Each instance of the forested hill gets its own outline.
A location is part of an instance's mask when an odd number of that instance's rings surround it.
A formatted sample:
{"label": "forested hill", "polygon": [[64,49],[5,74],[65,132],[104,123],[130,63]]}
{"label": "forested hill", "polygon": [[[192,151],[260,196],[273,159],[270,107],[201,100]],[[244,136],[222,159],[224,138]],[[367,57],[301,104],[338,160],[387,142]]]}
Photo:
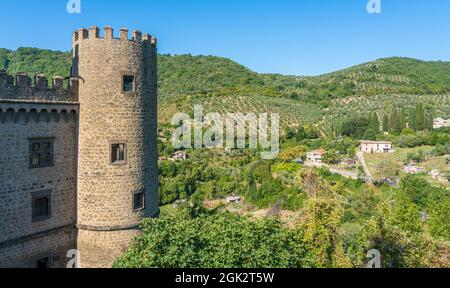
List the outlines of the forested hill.
{"label": "forested hill", "polygon": [[[206,94],[214,92],[215,95],[236,93],[249,95],[278,96],[307,101],[316,103],[351,96],[359,96],[383,94],[407,94],[411,95],[430,94],[442,94],[450,92],[450,62],[429,62],[406,58],[386,58],[356,66],[336,72],[314,77],[287,76],[274,74],[258,74],[237,63],[225,58],[210,56],[197,56],[183,55],[179,56],[159,55],[159,87],[161,97],[191,94]],[[50,77],[55,75],[68,76],[70,64],[70,53],[32,48],[21,48],[16,51],[0,49],[0,69],[5,69],[12,74],[19,72],[27,72],[31,74],[43,72]]]}
{"label": "forested hill", "polygon": [[450,62],[432,61],[424,61],[408,58],[392,57],[394,58],[385,58],[363,64],[339,71],[315,77],[301,77],[277,75],[265,75],[266,82],[278,85],[283,88],[284,93],[292,97],[314,102],[318,102],[323,101],[351,96],[369,96],[383,94],[404,94],[413,95],[436,94],[448,93],[450,90]]}
{"label": "forested hill", "polygon": [[[271,95],[275,93],[270,91],[260,75],[228,59],[224,58],[209,56],[198,56],[194,57],[189,55],[172,56],[168,55],[159,55],[158,63],[159,81],[159,91],[161,97],[209,93],[213,92],[226,94],[247,91],[250,93],[260,93]],[[53,51],[34,48],[20,48],[16,51],[12,51],[4,49],[0,49],[0,69],[7,70],[8,73],[13,74],[20,72],[26,72],[32,75],[38,73],[44,73],[50,77],[57,75],[67,77],[69,72],[71,63],[71,54],[67,52]]]}

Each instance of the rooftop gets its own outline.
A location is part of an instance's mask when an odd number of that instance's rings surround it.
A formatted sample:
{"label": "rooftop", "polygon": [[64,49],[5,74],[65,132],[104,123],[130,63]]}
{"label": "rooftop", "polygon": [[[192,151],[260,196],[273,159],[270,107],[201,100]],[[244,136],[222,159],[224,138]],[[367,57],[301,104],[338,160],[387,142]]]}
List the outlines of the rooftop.
{"label": "rooftop", "polygon": [[362,141],[358,141],[362,144],[388,144],[392,145],[392,142],[390,141],[378,141],[364,140],[360,140]]}

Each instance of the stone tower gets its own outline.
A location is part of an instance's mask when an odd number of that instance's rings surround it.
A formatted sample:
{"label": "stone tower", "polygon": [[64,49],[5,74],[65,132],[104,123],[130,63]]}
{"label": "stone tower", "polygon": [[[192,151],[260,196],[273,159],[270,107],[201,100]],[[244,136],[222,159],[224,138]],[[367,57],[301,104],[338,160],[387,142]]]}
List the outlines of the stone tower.
{"label": "stone tower", "polygon": [[80,105],[79,126],[77,198],[77,226],[78,230],[77,247],[81,257],[81,267],[110,267],[118,256],[125,251],[140,232],[139,226],[143,218],[157,217],[159,213],[157,194],[157,58],[156,39],[138,31],[133,31],[131,40],[127,29],[120,29],[120,38],[114,38],[112,27],[106,27],[102,37],[97,27],[92,27],[88,30],[81,29],[73,34],[73,59],[72,76],[79,78],[79,101]]}

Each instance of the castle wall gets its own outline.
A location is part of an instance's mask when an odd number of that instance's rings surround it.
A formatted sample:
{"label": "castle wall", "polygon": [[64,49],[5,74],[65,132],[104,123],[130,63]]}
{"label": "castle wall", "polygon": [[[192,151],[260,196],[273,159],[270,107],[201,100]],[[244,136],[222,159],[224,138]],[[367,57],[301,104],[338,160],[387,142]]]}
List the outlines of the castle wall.
{"label": "castle wall", "polygon": [[[37,103],[25,103],[9,99],[5,101],[0,93],[0,235],[0,267],[33,267],[38,259],[51,256],[51,266],[61,267],[68,248],[75,248],[76,191],[77,147],[77,128],[78,106],[74,103],[70,105]],[[44,138],[54,138],[54,165],[46,168],[30,168],[30,138]],[[51,213],[50,218],[42,221],[32,221],[32,194],[51,191]]]}
{"label": "castle wall", "polygon": [[36,268],[37,260],[50,257],[50,260],[48,268],[65,268],[69,259],[66,256],[68,251],[74,249],[76,240],[76,228],[75,230],[73,225],[69,226],[58,228],[35,235],[19,241],[13,241],[13,243],[5,243],[4,245],[0,245],[0,268]]}
{"label": "castle wall", "polygon": [[[23,72],[13,77],[0,70],[0,267],[35,267],[44,260],[47,267],[64,267],[67,260],[66,255],[69,250],[78,249],[82,267],[109,267],[131,244],[140,233],[139,226],[143,218],[158,216],[157,114],[157,63],[156,38],[134,31],[132,39],[128,39],[128,30],[121,29],[119,38],[114,38],[112,28],[106,26],[104,37],[100,37],[99,29],[94,27],[88,31],[83,29],[73,34],[73,65],[68,85],[64,85],[65,78],[53,77],[51,86],[44,75],[36,75],[34,82]],[[46,147],[53,143],[52,164],[38,165],[31,163],[32,141],[45,141],[39,144]],[[126,144],[126,160],[118,164],[111,162],[111,144]],[[133,79],[133,91],[124,91],[126,81],[124,76]],[[134,205],[137,193],[144,198],[144,207]]]}

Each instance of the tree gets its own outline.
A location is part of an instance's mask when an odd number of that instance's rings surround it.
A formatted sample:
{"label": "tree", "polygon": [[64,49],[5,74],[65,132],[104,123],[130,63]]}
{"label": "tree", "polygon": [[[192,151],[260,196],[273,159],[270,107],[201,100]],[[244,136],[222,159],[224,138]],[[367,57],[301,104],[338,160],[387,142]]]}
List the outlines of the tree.
{"label": "tree", "polygon": [[424,108],[422,103],[419,103],[416,107],[415,112],[416,130],[424,130],[427,128],[427,124],[425,112]]}
{"label": "tree", "polygon": [[447,198],[437,202],[435,206],[432,210],[430,214],[428,223],[429,225],[430,232],[434,237],[438,237],[442,238],[447,241],[450,241],[450,200],[447,196]]}
{"label": "tree", "polygon": [[408,121],[409,127],[410,128],[414,130],[417,130],[417,128],[416,113],[415,109],[411,109],[409,113]]}
{"label": "tree", "polygon": [[380,131],[380,120],[378,114],[375,112],[373,112],[369,114],[369,129],[371,129],[377,133]]}
{"label": "tree", "polygon": [[411,200],[415,204],[422,208],[427,205],[427,199],[428,195],[431,190],[431,186],[424,178],[419,175],[408,175],[402,179],[400,183],[400,188]]}
{"label": "tree", "polygon": [[390,113],[389,120],[389,132],[394,133],[399,133],[401,132],[403,128],[401,125],[399,112],[397,108],[393,107]]}
{"label": "tree", "polygon": [[332,149],[332,150],[327,151],[323,157],[323,159],[324,163],[331,164],[338,164],[340,161],[340,157],[336,151],[337,150]]}
{"label": "tree", "polygon": [[383,121],[382,125],[383,129],[383,132],[389,132],[389,117],[387,113],[385,113],[383,117]]}
{"label": "tree", "polygon": [[279,157],[281,160],[286,162],[291,161],[296,159],[301,158],[305,155],[305,153],[308,149],[308,147],[304,146],[296,146],[294,147],[285,149],[281,151]]}
{"label": "tree", "polygon": [[441,144],[437,144],[433,152],[433,154],[440,156],[444,156],[445,155],[450,154],[450,144],[445,145]]}
{"label": "tree", "polygon": [[309,124],[305,124],[307,125],[302,125],[298,130],[296,134],[296,140],[299,142],[306,139],[317,139],[320,137],[319,132],[317,128]]}
{"label": "tree", "polygon": [[369,123],[367,118],[363,117],[355,117],[357,118],[350,119],[344,122],[342,125],[341,131],[343,135],[357,139],[361,139],[364,135],[365,131],[369,128]]}
{"label": "tree", "polygon": [[406,113],[404,109],[401,109],[399,115],[399,131],[397,132],[400,132],[407,127],[407,124]]}
{"label": "tree", "polygon": [[[350,259],[345,255],[342,240],[339,238],[338,231],[344,212],[343,203],[341,198],[325,184],[316,182],[315,187],[315,196],[309,199],[305,209],[303,221],[301,222],[299,231],[302,235],[301,240],[307,251],[307,259],[310,259],[310,267],[322,268],[327,267],[338,267],[343,268],[352,266]],[[317,178],[316,181],[323,182]]]}
{"label": "tree", "polygon": [[290,95],[290,99],[295,100],[299,100],[300,98],[299,94],[298,93],[294,91],[294,93],[293,91]]}
{"label": "tree", "polygon": [[434,125],[434,118],[432,114],[430,113],[427,118],[426,129],[428,130],[432,130]]}
{"label": "tree", "polygon": [[[424,249],[426,245],[422,239],[418,237],[411,237],[408,232],[397,226],[396,217],[398,217],[398,211],[395,205],[399,202],[393,200],[381,202],[376,208],[373,216],[366,225],[365,229],[363,230],[368,243],[367,249],[376,249],[380,251],[382,256],[382,268],[420,267],[426,262],[425,258],[427,251]],[[416,216],[413,222],[416,223]]]}
{"label": "tree", "polygon": [[135,244],[113,265],[117,268],[300,268],[306,263],[303,259],[305,251],[302,241],[295,241],[298,237],[296,233],[284,227],[282,223],[276,218],[270,218],[253,221],[247,218],[228,213],[213,212],[215,213],[202,212],[192,218],[189,212],[156,219],[147,219],[142,223],[143,235],[137,239]]}
{"label": "tree", "polygon": [[374,130],[371,128],[369,128],[365,133],[363,138],[366,140],[376,140],[379,134],[380,133],[378,133]]}
{"label": "tree", "polygon": [[412,162],[420,163],[424,161],[425,159],[425,154],[423,150],[420,150],[415,153],[408,153],[407,156],[407,161],[409,162],[414,161]]}

